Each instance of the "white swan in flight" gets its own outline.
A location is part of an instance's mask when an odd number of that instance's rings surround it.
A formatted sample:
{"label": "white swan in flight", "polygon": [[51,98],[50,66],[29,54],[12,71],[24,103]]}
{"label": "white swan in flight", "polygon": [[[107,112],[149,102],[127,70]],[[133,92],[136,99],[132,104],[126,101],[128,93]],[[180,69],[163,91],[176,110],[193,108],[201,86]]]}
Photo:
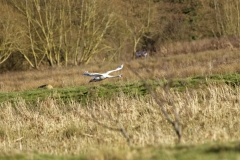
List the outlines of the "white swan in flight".
{"label": "white swan in flight", "polygon": [[112,78],[121,77],[121,75],[113,76],[109,75],[110,73],[121,70],[123,67],[123,63],[122,65],[115,69],[116,70],[111,70],[105,73],[88,73],[88,71],[85,71],[83,75],[88,76],[95,77],[88,82],[94,82],[101,81],[107,78]]}

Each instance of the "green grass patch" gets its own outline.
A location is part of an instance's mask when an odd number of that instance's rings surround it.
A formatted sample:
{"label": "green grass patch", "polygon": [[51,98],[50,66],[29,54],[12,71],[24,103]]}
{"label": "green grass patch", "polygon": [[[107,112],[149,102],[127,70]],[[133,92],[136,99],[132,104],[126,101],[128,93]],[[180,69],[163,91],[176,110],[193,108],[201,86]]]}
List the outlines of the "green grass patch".
{"label": "green grass patch", "polygon": [[[109,160],[113,159],[118,160],[128,159],[137,160],[146,160],[144,159],[153,160],[159,159],[164,160],[201,160],[205,159],[210,160],[234,160],[240,158],[240,142],[232,142],[220,143],[214,142],[216,143],[209,143],[197,145],[190,145],[182,144],[171,147],[167,146],[150,146],[138,148],[134,147],[130,149],[126,149],[124,150],[120,149],[113,152],[108,149],[103,149],[99,152],[104,159],[109,159]],[[0,160],[12,160],[16,159],[21,160],[34,159],[43,160],[48,159],[55,160],[81,160],[90,159],[97,155],[91,152],[86,155],[59,156],[55,155],[51,155],[43,154],[35,152],[31,153],[22,153],[18,154],[10,153],[6,153],[2,152],[0,155]]]}
{"label": "green grass patch", "polygon": [[[114,97],[122,93],[131,97],[144,96],[148,94],[148,89],[154,90],[158,87],[162,87],[167,86],[176,90],[181,91],[185,90],[187,88],[191,88],[196,89],[200,87],[208,85],[210,83],[225,83],[232,86],[239,85],[240,83],[239,81],[240,75],[233,73],[235,74],[217,75],[199,76],[186,78],[182,79],[160,80],[148,80],[144,82],[140,81],[135,82],[117,83],[112,83],[96,84],[92,85],[71,87],[59,88],[55,88],[51,90],[45,89],[38,89],[28,90],[20,92],[16,92],[0,93],[0,102],[8,101],[13,103],[19,99],[17,98],[22,98],[28,103],[35,105],[40,101],[44,100],[47,98],[52,98],[62,103],[62,102],[67,103],[73,101],[73,100],[80,103],[86,103],[90,100],[101,98],[105,99]],[[147,84],[147,88],[145,84]]]}
{"label": "green grass patch", "polygon": [[39,160],[50,160],[48,159],[55,160],[86,160],[86,157],[82,156],[83,155],[73,156],[61,156],[53,155],[43,154],[35,152],[31,153],[20,153],[16,154],[12,153],[6,153],[2,152],[1,154],[0,152],[0,159],[3,160],[30,160],[34,159]]}

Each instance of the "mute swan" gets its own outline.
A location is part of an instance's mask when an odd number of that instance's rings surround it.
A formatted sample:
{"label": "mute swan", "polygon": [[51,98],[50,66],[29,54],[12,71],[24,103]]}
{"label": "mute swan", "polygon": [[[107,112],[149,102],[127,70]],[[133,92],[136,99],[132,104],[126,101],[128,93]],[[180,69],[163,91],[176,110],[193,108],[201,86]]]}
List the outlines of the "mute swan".
{"label": "mute swan", "polygon": [[117,68],[113,70],[108,71],[105,73],[88,73],[88,71],[85,71],[83,75],[88,76],[95,77],[88,82],[94,82],[101,81],[107,78],[112,78],[121,77],[121,75],[113,76],[109,75],[110,73],[121,70],[123,68],[123,64]]}

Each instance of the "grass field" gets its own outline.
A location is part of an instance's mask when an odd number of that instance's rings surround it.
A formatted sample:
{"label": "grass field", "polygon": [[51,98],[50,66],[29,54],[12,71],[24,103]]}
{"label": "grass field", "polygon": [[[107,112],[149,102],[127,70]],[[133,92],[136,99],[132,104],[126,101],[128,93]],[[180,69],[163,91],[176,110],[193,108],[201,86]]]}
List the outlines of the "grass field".
{"label": "grass field", "polygon": [[[1,109],[0,116],[0,159],[123,159],[223,159],[240,159],[239,129],[240,123],[239,117],[240,109],[240,88],[239,83],[240,71],[238,50],[229,51],[220,50],[200,53],[155,58],[151,57],[124,62],[125,66],[121,73],[124,78],[104,81],[97,83],[88,83],[89,77],[82,77],[83,71],[95,72],[117,67],[115,63],[94,65],[90,64],[82,67],[60,68],[46,70],[5,73],[0,77],[0,105]],[[164,109],[171,120],[176,122],[178,117],[181,140],[178,144],[178,138],[171,124],[167,121],[162,109]],[[37,87],[44,84],[50,84],[54,86],[52,90],[44,89],[38,89]]]}
{"label": "grass field", "polygon": [[136,148],[128,150],[123,150],[105,149],[94,151],[87,155],[80,155],[76,156],[67,155],[63,156],[46,154],[41,154],[36,152],[28,153],[20,152],[22,153],[2,153],[0,158],[4,160],[11,160],[15,159],[19,160],[32,159],[36,159],[69,160],[73,160],[106,159],[117,159],[121,160],[130,159],[136,159],[143,160],[147,159],[152,160],[158,159],[167,160],[174,160],[178,159],[180,160],[193,159],[200,160],[204,159],[217,160],[234,160],[239,159],[240,155],[240,151],[239,142],[230,142],[226,143],[219,143],[209,144],[209,143],[197,145],[178,145],[174,147],[166,146],[149,146],[140,148]]}

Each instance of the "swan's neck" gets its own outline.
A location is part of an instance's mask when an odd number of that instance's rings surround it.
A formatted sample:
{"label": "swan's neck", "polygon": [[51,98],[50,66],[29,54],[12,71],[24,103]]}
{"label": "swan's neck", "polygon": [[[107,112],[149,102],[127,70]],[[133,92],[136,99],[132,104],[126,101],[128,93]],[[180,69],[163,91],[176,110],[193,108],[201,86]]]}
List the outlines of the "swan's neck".
{"label": "swan's neck", "polygon": [[118,76],[114,76],[117,77],[121,77],[121,75],[116,75]]}
{"label": "swan's neck", "polygon": [[108,78],[117,78],[122,76],[120,75],[116,75],[118,76],[111,76]]}

